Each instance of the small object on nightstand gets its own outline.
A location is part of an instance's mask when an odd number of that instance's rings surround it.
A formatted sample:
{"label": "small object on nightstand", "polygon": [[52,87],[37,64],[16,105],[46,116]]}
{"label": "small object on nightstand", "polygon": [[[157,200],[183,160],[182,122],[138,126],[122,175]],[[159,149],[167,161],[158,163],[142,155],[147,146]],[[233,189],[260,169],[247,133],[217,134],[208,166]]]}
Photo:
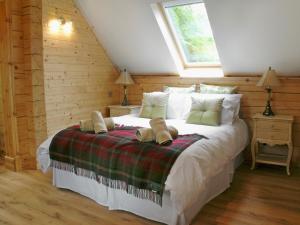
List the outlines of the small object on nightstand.
{"label": "small object on nightstand", "polygon": [[272,88],[280,86],[280,81],[277,76],[275,70],[270,67],[269,67],[268,71],[265,72],[257,84],[257,86],[262,87],[264,87],[268,93],[268,98],[267,103],[265,109],[263,113],[264,116],[273,116],[275,115],[272,110],[271,106],[272,94]]}
{"label": "small object on nightstand", "polygon": [[[256,163],[260,163],[271,164],[275,165],[286,166],[286,171],[289,176],[290,174],[290,164],[292,156],[293,151],[292,136],[292,132],[293,116],[283,115],[278,115],[270,117],[264,116],[260,114],[255,114],[253,117],[254,125],[253,132],[253,136],[251,144],[252,162],[252,171],[255,167]],[[264,152],[262,152],[259,148],[261,144],[266,144],[270,146],[281,145],[287,145],[287,155],[282,155]]]}
{"label": "small object on nightstand", "polygon": [[127,70],[125,68],[121,73],[119,77],[116,81],[116,82],[114,83],[123,85],[124,89],[124,100],[123,98],[122,106],[127,106],[129,105],[127,97],[127,86],[130,85],[134,84],[134,82],[131,77]]}
{"label": "small object on nightstand", "polygon": [[112,106],[108,106],[110,112],[110,116],[113,117],[115,117],[124,115],[133,114],[138,114],[140,110],[141,106],[139,105],[130,105],[126,106],[118,105],[110,105]]}

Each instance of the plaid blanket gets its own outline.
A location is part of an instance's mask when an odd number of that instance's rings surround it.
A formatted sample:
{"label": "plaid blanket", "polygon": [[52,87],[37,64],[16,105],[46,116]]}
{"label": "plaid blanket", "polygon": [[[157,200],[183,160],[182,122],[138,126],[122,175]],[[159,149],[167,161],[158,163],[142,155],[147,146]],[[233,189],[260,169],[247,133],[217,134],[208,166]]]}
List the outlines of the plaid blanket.
{"label": "plaid blanket", "polygon": [[185,135],[181,135],[168,146],[163,146],[159,145],[154,142],[142,143],[137,141],[135,134],[138,127],[117,126],[116,129],[107,133],[99,134],[81,132],[78,126],[74,126],[58,132],[53,139],[50,145],[50,155],[52,167],[69,171],[81,176],[85,176],[95,180],[100,183],[113,188],[122,189],[137,197],[150,200],[158,204],[162,205],[162,196],[164,189],[165,182],[173,164],[182,151],[195,142],[205,137],[197,134]]}

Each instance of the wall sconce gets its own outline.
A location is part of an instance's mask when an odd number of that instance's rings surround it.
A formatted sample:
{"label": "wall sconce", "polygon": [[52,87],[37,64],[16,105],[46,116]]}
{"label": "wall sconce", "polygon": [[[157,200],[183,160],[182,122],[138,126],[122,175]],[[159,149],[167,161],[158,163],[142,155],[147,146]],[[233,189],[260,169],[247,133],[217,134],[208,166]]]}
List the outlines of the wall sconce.
{"label": "wall sconce", "polygon": [[48,24],[50,32],[54,34],[58,34],[61,31],[67,36],[71,34],[73,30],[73,25],[72,21],[67,21],[62,17],[58,18],[60,19],[54,19],[50,20]]}

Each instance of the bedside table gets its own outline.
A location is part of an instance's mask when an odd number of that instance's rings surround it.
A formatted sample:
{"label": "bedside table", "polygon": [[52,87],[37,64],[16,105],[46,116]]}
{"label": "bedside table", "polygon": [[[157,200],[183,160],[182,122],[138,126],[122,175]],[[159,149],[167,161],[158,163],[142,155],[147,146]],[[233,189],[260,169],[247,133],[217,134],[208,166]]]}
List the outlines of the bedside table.
{"label": "bedside table", "polygon": [[113,117],[125,115],[132,114],[138,114],[140,110],[141,106],[137,105],[130,105],[126,106],[118,105],[110,105],[112,106],[108,106],[110,112],[110,116]]}
{"label": "bedside table", "polygon": [[[283,115],[278,115],[267,117],[260,114],[255,114],[253,117],[254,124],[253,131],[253,136],[251,144],[252,162],[252,171],[255,167],[256,163],[260,163],[271,164],[275,165],[286,166],[286,171],[289,176],[290,174],[290,163],[292,156],[293,151],[292,136],[292,132],[293,116]],[[287,145],[288,150],[286,155],[280,155],[268,153],[264,153],[259,151],[259,143],[266,144],[270,146],[279,145]]]}

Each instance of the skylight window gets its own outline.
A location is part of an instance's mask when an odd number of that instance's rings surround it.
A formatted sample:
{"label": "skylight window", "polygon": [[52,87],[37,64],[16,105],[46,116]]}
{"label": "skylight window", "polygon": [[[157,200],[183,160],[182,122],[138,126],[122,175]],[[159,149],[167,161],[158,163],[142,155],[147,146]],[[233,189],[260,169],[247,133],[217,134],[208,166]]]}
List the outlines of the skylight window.
{"label": "skylight window", "polygon": [[202,1],[190,0],[179,0],[175,1],[170,1],[162,4],[173,38],[182,60],[185,68],[192,67],[209,67],[220,66],[219,58],[212,32],[204,3]]}

